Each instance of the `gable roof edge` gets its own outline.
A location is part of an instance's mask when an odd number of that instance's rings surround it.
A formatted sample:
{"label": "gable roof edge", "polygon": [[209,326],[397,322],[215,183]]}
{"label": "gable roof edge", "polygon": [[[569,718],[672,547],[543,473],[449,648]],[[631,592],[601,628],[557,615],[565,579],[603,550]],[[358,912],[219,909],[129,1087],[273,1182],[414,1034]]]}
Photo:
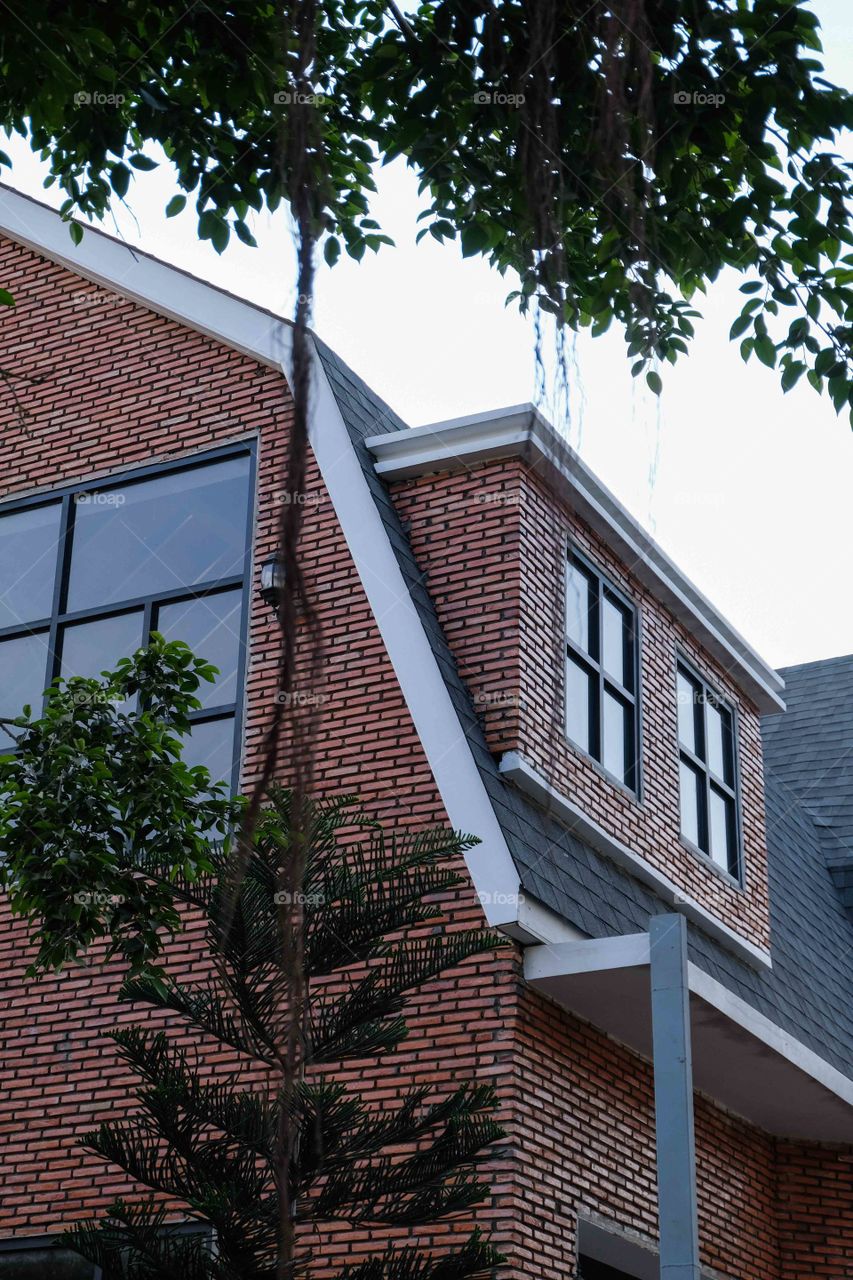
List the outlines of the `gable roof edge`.
{"label": "gable roof edge", "polygon": [[284,335],[291,327],[287,320],[154,257],[94,227],[85,227],[81,243],[75,248],[69,234],[69,225],[55,209],[0,183],[0,233],[74,273],[229,346],[273,368],[280,369],[285,348]]}

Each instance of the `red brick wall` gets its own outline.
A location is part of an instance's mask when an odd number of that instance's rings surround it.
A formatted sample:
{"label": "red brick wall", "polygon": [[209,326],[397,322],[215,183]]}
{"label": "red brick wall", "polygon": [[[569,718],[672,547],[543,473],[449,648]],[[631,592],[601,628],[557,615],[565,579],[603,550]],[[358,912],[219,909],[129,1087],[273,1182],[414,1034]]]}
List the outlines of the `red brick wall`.
{"label": "red brick wall", "polygon": [[[0,314],[5,367],[13,370],[21,407],[2,401],[3,497],[58,486],[251,436],[259,440],[259,474],[254,559],[257,565],[274,547],[289,410],[282,374],[92,285],[14,244],[0,241],[3,284],[16,297],[17,309]],[[116,970],[100,968],[97,955],[85,969],[31,983],[23,977],[29,958],[24,925],[5,916],[0,941],[0,1007],[6,1009],[2,1066],[0,1236],[42,1234],[104,1206],[123,1186],[116,1174],[79,1150],[75,1138],[124,1110],[128,1079],[100,1034],[117,1023]],[[324,670],[319,690],[298,682],[299,695],[319,697],[323,716],[317,760],[317,789],[327,795],[357,792],[370,812],[399,826],[444,823],[447,817],[327,494],[311,467],[303,559],[324,629]],[[510,950],[497,959],[487,957],[433,983],[411,1007],[406,1048],[378,1068],[368,1090],[375,1099],[400,1097],[415,1079],[433,1081],[441,1094],[470,1074],[486,1079],[508,1078],[508,1020],[501,994],[516,957]],[[246,712],[244,780],[247,784],[257,768],[259,743],[276,695],[277,631],[267,607],[253,598]],[[469,886],[447,898],[454,928],[482,924],[482,910]],[[198,949],[190,931],[170,954],[176,972],[197,973]],[[328,1251],[329,1261],[341,1262],[376,1244],[365,1232]],[[497,1202],[478,1215],[483,1224],[500,1217]],[[234,1062],[223,1056],[209,1061],[212,1070],[226,1071]],[[456,1222],[435,1232],[437,1239],[467,1226]],[[490,1170],[499,1179],[505,1166],[497,1155]],[[363,1088],[361,1068],[352,1069],[351,1080]]]}
{"label": "red brick wall", "polygon": [[[432,984],[411,1003],[406,1048],[364,1077],[353,1068],[350,1079],[380,1103],[399,1096],[413,1080],[430,1080],[440,1092],[471,1076],[495,1081],[508,1127],[507,1142],[485,1168],[493,1194],[477,1216],[511,1257],[500,1280],[565,1280],[574,1274],[574,1215],[585,1207],[654,1238],[656,1220],[650,1079],[642,1060],[520,985],[517,954],[507,950]],[[253,434],[261,440],[255,563],[272,547],[288,412],[280,374],[139,307],[107,295],[13,244],[0,242],[3,284],[17,297],[17,310],[0,314],[5,367],[15,370],[24,423],[7,395],[2,402],[3,482],[7,495],[66,483]],[[121,1185],[115,1175],[82,1153],[73,1140],[104,1118],[124,1113],[127,1080],[99,1034],[116,1023],[115,973],[94,963],[64,977],[25,982],[26,929],[5,919],[0,942],[2,1004],[7,1010],[0,1068],[5,1093],[0,1114],[0,1237],[41,1234],[102,1207]],[[306,515],[305,561],[325,631],[324,680],[318,691],[324,716],[318,759],[319,787],[327,793],[359,792],[370,809],[398,825],[445,821],[436,788],[327,495],[314,472]],[[418,485],[399,497],[415,516],[414,539],[451,640],[475,693],[497,691],[497,699],[480,701],[493,742],[508,745],[521,730],[519,695],[538,697],[530,652],[514,638],[531,607],[529,590],[522,591],[520,554],[530,535],[520,501],[467,501],[462,477],[456,499],[464,504],[452,517],[424,518]],[[703,1243],[709,1264],[740,1280],[794,1280],[776,1266],[772,1142],[703,1101],[697,1111]],[[266,608],[254,601],[247,692],[247,778],[256,766],[259,737],[275,696],[275,636]],[[376,1241],[333,1232],[322,1255],[329,1265],[351,1259]],[[446,521],[463,520],[471,535],[461,567],[446,564]],[[446,902],[454,927],[479,923],[482,915],[468,887]],[[198,953],[192,932],[178,942],[172,958],[178,971],[193,971]],[[521,492],[522,475],[514,463],[493,470],[496,491],[505,480]],[[439,1227],[433,1239],[468,1229],[464,1222]],[[550,608],[544,576],[539,578],[540,608]],[[469,571],[480,545],[487,547],[476,576]],[[220,1072],[232,1064],[222,1057],[209,1065]],[[434,497],[444,511],[446,490]],[[476,610],[479,628],[466,624]]]}
{"label": "red brick wall", "polygon": [[778,1146],[778,1212],[781,1261],[781,1280],[824,1280],[828,1278],[853,1276],[853,1151],[849,1147],[839,1148],[785,1143]]}
{"label": "red brick wall", "polygon": [[[654,1114],[651,1068],[637,1055],[528,989],[520,993],[515,1059],[514,1131],[518,1139],[520,1256],[528,1266],[521,1274],[543,1280],[565,1280],[565,1241],[574,1237],[577,1215],[598,1215],[655,1243],[657,1232]],[[697,1096],[695,1120],[702,1262],[725,1275],[743,1280],[775,1280],[779,1276],[776,1238],[774,1140]]]}
{"label": "red brick wall", "polygon": [[[699,648],[687,632],[547,486],[540,474],[517,459],[475,465],[460,473],[429,475],[394,485],[397,508],[410,523],[410,537],[436,603],[438,614],[483,720],[489,746],[496,755],[515,749],[606,830],[669,876],[689,894],[758,946],[770,944],[762,760],[758,714],[726,673]],[[570,538],[635,603],[640,615],[643,783],[640,801],[569,743],[564,730],[564,596],[566,547]],[[680,649],[737,710],[746,888],[741,890],[690,850],[680,838],[675,663]]]}

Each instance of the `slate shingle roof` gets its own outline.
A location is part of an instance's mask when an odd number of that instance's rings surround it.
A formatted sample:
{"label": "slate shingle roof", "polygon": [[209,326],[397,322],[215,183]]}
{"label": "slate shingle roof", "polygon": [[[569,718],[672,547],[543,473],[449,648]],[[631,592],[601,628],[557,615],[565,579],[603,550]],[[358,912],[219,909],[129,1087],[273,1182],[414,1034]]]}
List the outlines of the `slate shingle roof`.
{"label": "slate shingle roof", "polygon": [[[767,829],[769,850],[773,970],[758,973],[691,924],[689,932],[690,958],[714,978],[853,1079],[853,929],[827,867],[825,849],[841,840],[853,844],[853,661],[851,657],[782,672],[788,682],[788,713],[765,719]],[[398,514],[364,444],[365,437],[407,426],[328,348],[318,340],[317,347],[368,484],[490,798],[500,822],[524,890],[591,937],[602,937],[647,930],[650,917],[672,909],[649,889],[592,848],[503,779],[487,747],[472,701],[460,676]]]}

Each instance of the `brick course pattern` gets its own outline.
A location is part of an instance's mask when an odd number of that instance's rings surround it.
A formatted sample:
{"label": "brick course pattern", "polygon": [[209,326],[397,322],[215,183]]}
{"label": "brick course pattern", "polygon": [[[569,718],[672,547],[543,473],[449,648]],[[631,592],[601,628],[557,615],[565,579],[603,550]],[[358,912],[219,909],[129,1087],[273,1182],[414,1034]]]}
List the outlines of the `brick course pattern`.
{"label": "brick course pattern", "polygon": [[[756,945],[769,946],[769,916],[762,760],[759,715],[725,671],[705,654],[681,625],[547,486],[539,473],[518,459],[480,463],[461,472],[429,475],[395,483],[393,491],[442,623],[482,719],[489,747],[496,754],[516,750],[605,829],[674,880],[679,887]],[[640,620],[642,786],[640,799],[608,777],[596,762],[572,746],[565,734],[564,584],[567,549],[571,541],[636,605]],[[681,652],[736,709],[745,877],[743,890],[685,845],[680,836],[675,664]]]}
{"label": "brick course pattern", "polygon": [[[574,1229],[578,1212],[594,1212],[652,1241],[657,1231],[651,1070],[640,1058],[522,985],[517,951],[508,949],[434,981],[409,1004],[410,1037],[399,1054],[347,1077],[382,1104],[399,1097],[417,1079],[444,1091],[468,1076],[494,1081],[508,1137],[484,1168],[492,1196],[475,1216],[509,1257],[499,1280],[564,1280],[575,1275]],[[179,456],[249,435],[260,438],[255,565],[273,548],[288,412],[280,373],[83,281],[15,244],[0,241],[4,285],[16,296],[17,309],[1,314],[5,366],[14,372],[20,409],[7,394],[2,405],[5,497],[126,469],[134,463]],[[517,463],[492,466],[487,484],[519,496],[518,503],[469,501],[482,479],[468,476],[422,481],[398,490],[398,500],[463,674],[482,708],[493,750],[523,743],[543,768],[556,749],[543,730],[553,712],[541,702],[540,684],[554,676],[547,620],[557,608],[547,575],[560,569],[566,517]],[[125,1113],[127,1080],[100,1034],[126,1016],[115,1005],[115,971],[93,963],[63,977],[26,982],[26,928],[7,918],[0,940],[3,1016],[0,1238],[43,1234],[102,1208],[122,1186],[115,1173],[84,1155],[74,1140],[102,1119]],[[398,826],[446,822],[440,798],[327,495],[313,468],[306,507],[305,565],[324,628],[323,683],[304,692],[319,697],[323,720],[318,755],[318,788],[329,795],[356,791],[371,811]],[[813,1274],[838,1280],[850,1273],[850,1164],[826,1148],[778,1148],[773,1140],[699,1098],[697,1116],[702,1242],[707,1265],[737,1280],[801,1280]],[[665,788],[659,807],[638,809],[563,745],[555,757],[563,782],[624,838],[671,853],[672,794],[663,758],[647,767],[647,794]],[[244,783],[251,782],[276,688],[276,631],[265,606],[253,599],[246,697]],[[750,926],[762,938],[760,760],[749,754],[750,780]],[[333,1230],[323,1238],[322,1257],[331,1269],[376,1247],[375,1236]],[[467,886],[444,904],[453,928],[480,923],[481,911]],[[678,873],[728,911],[729,892],[685,861]],[[170,958],[177,972],[191,973],[198,962],[193,929],[179,938]],[[646,715],[647,753],[654,749],[656,714],[673,735],[674,713],[661,689],[657,712]],[[463,1221],[422,1234],[436,1243],[469,1229]],[[755,746],[747,710],[741,713],[741,757]],[[663,618],[654,676],[674,633]],[[468,535],[455,566],[447,560],[460,526]],[[233,1061],[211,1055],[211,1072],[227,1071]],[[820,1264],[809,1270],[811,1241]]]}

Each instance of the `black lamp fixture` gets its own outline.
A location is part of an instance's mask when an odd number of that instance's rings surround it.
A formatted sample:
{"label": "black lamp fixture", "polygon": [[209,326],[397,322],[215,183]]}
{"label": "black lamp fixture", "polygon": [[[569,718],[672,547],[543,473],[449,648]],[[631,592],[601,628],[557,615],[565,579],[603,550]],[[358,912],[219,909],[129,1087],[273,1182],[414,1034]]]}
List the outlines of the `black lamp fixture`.
{"label": "black lamp fixture", "polygon": [[259,593],[264,602],[271,608],[273,612],[277,613],[285,579],[285,570],[283,562],[277,554],[264,561],[261,567],[260,586]]}

